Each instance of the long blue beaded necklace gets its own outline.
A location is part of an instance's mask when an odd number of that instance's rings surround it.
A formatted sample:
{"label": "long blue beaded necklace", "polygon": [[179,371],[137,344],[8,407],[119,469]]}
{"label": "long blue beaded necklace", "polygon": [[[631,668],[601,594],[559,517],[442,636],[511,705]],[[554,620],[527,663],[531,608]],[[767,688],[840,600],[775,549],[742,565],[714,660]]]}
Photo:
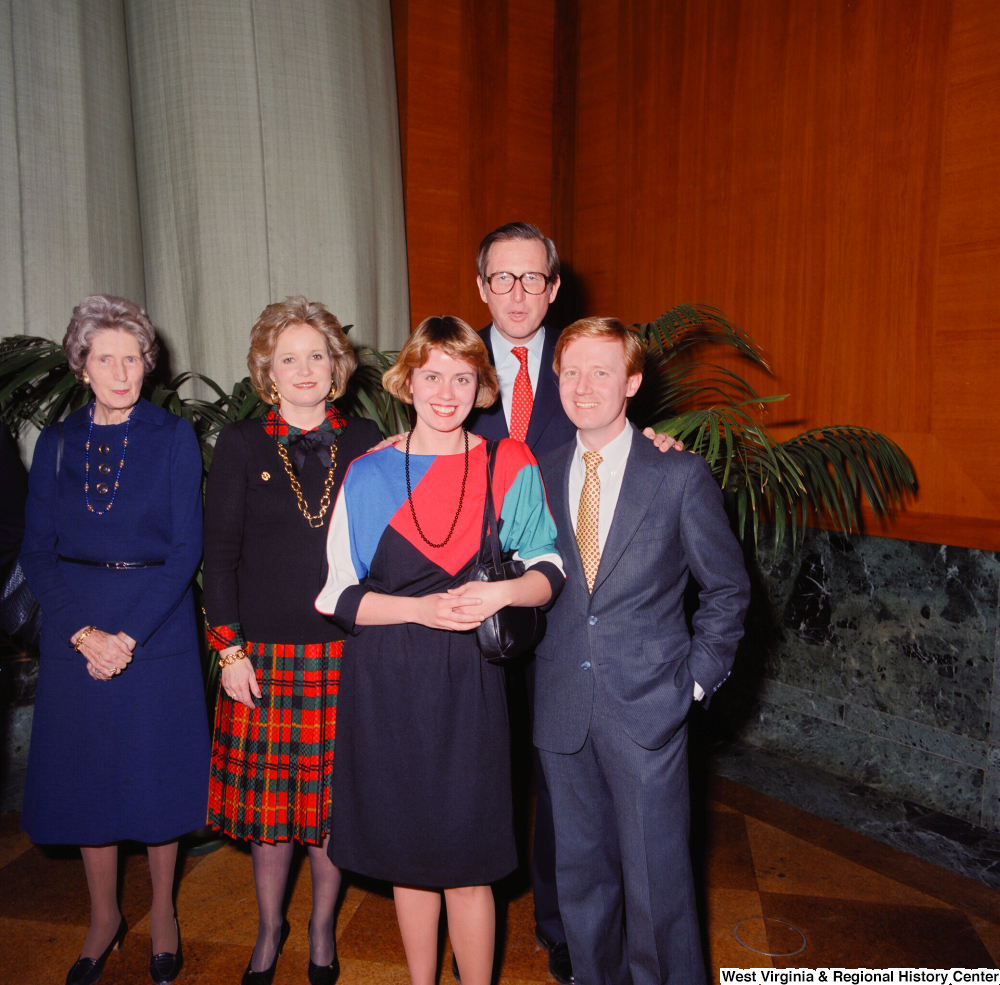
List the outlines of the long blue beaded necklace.
{"label": "long blue beaded necklace", "polygon": [[118,490],[128,444],[128,438],[131,419],[131,412],[126,420],[126,426],[123,444],[122,456],[120,460],[111,498],[106,508],[102,510],[96,510],[90,502],[89,495],[90,452],[92,435],[94,426],[94,417],[96,401],[90,403],[89,414],[89,426],[87,440],[85,446],[85,498],[87,509],[97,515],[105,515],[112,507]]}

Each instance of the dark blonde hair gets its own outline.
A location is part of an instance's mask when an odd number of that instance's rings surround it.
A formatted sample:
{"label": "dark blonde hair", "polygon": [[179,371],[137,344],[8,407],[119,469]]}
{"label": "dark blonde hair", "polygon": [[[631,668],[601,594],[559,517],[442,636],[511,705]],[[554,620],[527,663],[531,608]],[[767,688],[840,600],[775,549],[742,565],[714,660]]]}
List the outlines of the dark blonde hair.
{"label": "dark blonde hair", "polygon": [[155,367],[158,350],[154,328],[144,309],[125,298],[99,294],[86,297],[74,309],[62,343],[70,369],[78,379],[82,379],[93,336],[97,331],[108,330],[121,331],[133,336],[138,342],[146,374]]}
{"label": "dark blonde hair", "polygon": [[499,392],[499,385],[484,342],[469,325],[457,317],[448,315],[427,317],[412,333],[400,352],[395,363],[383,376],[383,387],[389,394],[411,405],[413,400],[408,384],[413,371],[426,363],[432,349],[438,349],[455,359],[469,363],[477,372],[477,390],[475,408],[486,408],[494,403]]}
{"label": "dark blonde hair", "polygon": [[304,296],[295,296],[266,307],[251,329],[251,338],[247,361],[251,380],[260,398],[267,403],[272,403],[270,370],[278,337],[285,328],[297,324],[306,324],[318,331],[324,338],[333,367],[334,399],[338,398],[345,392],[348,381],[357,367],[357,358],[337,318],[321,302],[309,302]]}
{"label": "dark blonde hair", "polygon": [[602,338],[619,340],[622,344],[627,376],[632,376],[643,372],[646,353],[646,347],[636,332],[626,326],[618,319],[606,317],[589,317],[577,321],[566,327],[560,335],[555,347],[553,369],[559,376],[562,354],[571,343],[581,338]]}

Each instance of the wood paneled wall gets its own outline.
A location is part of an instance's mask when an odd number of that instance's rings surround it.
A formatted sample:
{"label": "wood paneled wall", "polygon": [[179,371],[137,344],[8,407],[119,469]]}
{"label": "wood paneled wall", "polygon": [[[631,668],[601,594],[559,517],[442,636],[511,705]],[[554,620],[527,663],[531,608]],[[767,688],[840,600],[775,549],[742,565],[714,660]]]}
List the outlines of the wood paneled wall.
{"label": "wood paneled wall", "polygon": [[478,328],[490,320],[476,287],[475,256],[482,237],[501,223],[522,219],[550,228],[552,192],[553,50],[556,0],[509,0],[487,3],[470,0],[392,0],[401,126],[412,326],[431,314],[457,314]]}
{"label": "wood paneled wall", "polygon": [[[538,4],[395,0],[413,320],[447,309],[481,325],[486,311],[475,292],[473,258],[480,236],[501,222],[524,217],[552,232],[576,279],[586,312],[644,322],[681,300],[717,304],[764,347],[775,375],[752,377],[762,392],[791,394],[769,410],[768,421],[782,437],[815,425],[852,423],[889,433],[916,465],[922,489],[909,509],[881,532],[921,540],[1000,550],[1000,400],[1000,99],[1000,6],[991,0],[561,0]],[[541,19],[543,30],[526,30],[526,18]]]}

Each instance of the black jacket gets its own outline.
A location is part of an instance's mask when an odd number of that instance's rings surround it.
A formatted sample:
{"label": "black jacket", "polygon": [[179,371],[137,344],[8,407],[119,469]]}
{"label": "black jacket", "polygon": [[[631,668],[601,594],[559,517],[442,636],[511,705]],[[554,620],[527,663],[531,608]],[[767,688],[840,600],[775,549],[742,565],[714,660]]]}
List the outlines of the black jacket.
{"label": "black jacket", "polygon": [[[375,422],[363,418],[347,418],[347,426],[337,440],[335,481],[322,526],[312,529],[301,513],[274,439],[266,433],[260,419],[237,421],[223,428],[217,440],[206,490],[204,545],[204,586],[206,613],[211,626],[240,623],[247,642],[301,644],[342,640],[345,636],[330,620],[316,611],[313,604],[326,579],[326,531],[348,464],[382,440]],[[309,513],[317,513],[327,472],[315,456],[309,456],[299,480]]]}

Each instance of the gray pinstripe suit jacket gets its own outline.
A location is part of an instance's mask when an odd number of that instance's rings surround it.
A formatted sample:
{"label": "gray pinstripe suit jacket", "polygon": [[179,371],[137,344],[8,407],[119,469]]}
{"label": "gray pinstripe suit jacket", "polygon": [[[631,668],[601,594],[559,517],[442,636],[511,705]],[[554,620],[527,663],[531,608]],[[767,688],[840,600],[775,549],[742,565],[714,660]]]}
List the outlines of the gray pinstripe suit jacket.
{"label": "gray pinstripe suit jacket", "polygon": [[[750,592],[740,546],[730,528],[720,490],[703,458],[688,453],[662,453],[635,431],[616,509],[591,595],[588,591],[569,513],[568,477],[575,441],[540,458],[551,511],[558,529],[557,545],[566,567],[567,583],[549,616],[546,636],[536,651],[534,742],[539,748],[558,753],[577,753],[587,738],[595,700],[603,701],[632,741],[647,749],[661,748],[682,725],[692,701],[694,680],[710,695],[728,676],[740,637]],[[684,618],[684,594],[689,571],[702,589],[692,637]]]}

